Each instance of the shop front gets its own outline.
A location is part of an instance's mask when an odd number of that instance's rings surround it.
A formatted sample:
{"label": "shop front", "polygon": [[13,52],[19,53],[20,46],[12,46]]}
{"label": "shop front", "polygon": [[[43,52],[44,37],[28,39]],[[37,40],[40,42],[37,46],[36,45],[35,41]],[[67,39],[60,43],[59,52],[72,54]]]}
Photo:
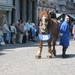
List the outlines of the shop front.
{"label": "shop front", "polygon": [[7,21],[9,25],[11,22],[11,17],[12,5],[12,0],[0,0],[0,35],[2,35],[1,30],[2,32],[1,28],[5,21]]}
{"label": "shop front", "polygon": [[12,5],[12,0],[0,0],[0,25],[1,25],[5,22],[3,21],[8,21],[8,23],[11,23],[11,17]]}

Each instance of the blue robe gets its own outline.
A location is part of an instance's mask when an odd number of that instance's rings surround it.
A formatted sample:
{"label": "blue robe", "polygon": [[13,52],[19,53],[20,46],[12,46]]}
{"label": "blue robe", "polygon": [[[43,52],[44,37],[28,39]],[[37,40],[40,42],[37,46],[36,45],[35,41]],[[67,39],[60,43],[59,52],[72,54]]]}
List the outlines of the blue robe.
{"label": "blue robe", "polygon": [[61,24],[60,29],[60,33],[62,33],[62,35],[60,39],[60,43],[59,44],[65,47],[68,47],[69,45],[69,27],[68,22],[65,21]]}

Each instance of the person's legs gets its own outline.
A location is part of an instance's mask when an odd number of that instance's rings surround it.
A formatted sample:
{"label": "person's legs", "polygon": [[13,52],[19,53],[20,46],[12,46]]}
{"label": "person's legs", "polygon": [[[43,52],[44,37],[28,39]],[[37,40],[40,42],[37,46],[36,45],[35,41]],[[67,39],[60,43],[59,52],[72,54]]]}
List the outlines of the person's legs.
{"label": "person's legs", "polygon": [[16,37],[16,36],[17,35],[13,34],[12,41],[13,44],[17,43],[15,42],[16,40],[15,41]]}
{"label": "person's legs", "polygon": [[21,45],[23,38],[23,34],[20,34],[19,37],[19,42]]}
{"label": "person's legs", "polygon": [[11,41],[9,42],[13,43],[13,37],[14,33],[12,31],[11,34]]}
{"label": "person's legs", "polygon": [[17,33],[16,36],[16,43],[19,43],[19,37],[20,33]]}
{"label": "person's legs", "polygon": [[8,43],[7,39],[6,41],[7,33],[4,33],[4,41],[7,45]]}
{"label": "person's legs", "polygon": [[28,42],[28,35],[26,35],[26,42]]}
{"label": "person's legs", "polygon": [[64,58],[68,58],[69,56],[70,55],[66,55],[66,51],[68,47],[64,47],[63,45],[62,54],[63,59]]}
{"label": "person's legs", "polygon": [[30,31],[28,31],[28,41],[30,41]]}
{"label": "person's legs", "polygon": [[4,42],[6,42],[6,37],[7,33],[4,33]]}

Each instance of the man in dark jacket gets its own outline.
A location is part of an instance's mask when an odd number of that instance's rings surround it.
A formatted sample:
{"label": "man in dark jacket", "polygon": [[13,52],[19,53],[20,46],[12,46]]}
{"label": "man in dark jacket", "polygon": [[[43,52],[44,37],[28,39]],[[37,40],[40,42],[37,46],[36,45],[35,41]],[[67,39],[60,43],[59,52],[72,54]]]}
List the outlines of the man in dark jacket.
{"label": "man in dark jacket", "polygon": [[56,18],[56,14],[54,12],[50,12],[51,19],[52,18]]}
{"label": "man in dark jacket", "polygon": [[67,15],[65,18],[65,21],[61,24],[60,29],[60,33],[62,34],[60,40],[60,45],[64,46],[63,47],[62,52],[62,57],[65,58],[69,57],[69,55],[66,55],[66,51],[69,45],[69,26],[68,21],[69,23],[69,17]]}

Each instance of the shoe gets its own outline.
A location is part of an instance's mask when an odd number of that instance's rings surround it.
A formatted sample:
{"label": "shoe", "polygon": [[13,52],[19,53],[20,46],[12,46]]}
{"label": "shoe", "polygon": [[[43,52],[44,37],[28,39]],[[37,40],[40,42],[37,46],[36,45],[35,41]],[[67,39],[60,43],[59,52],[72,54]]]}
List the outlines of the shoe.
{"label": "shoe", "polygon": [[64,54],[66,55],[62,55],[62,58],[68,58],[70,56],[68,55]]}

